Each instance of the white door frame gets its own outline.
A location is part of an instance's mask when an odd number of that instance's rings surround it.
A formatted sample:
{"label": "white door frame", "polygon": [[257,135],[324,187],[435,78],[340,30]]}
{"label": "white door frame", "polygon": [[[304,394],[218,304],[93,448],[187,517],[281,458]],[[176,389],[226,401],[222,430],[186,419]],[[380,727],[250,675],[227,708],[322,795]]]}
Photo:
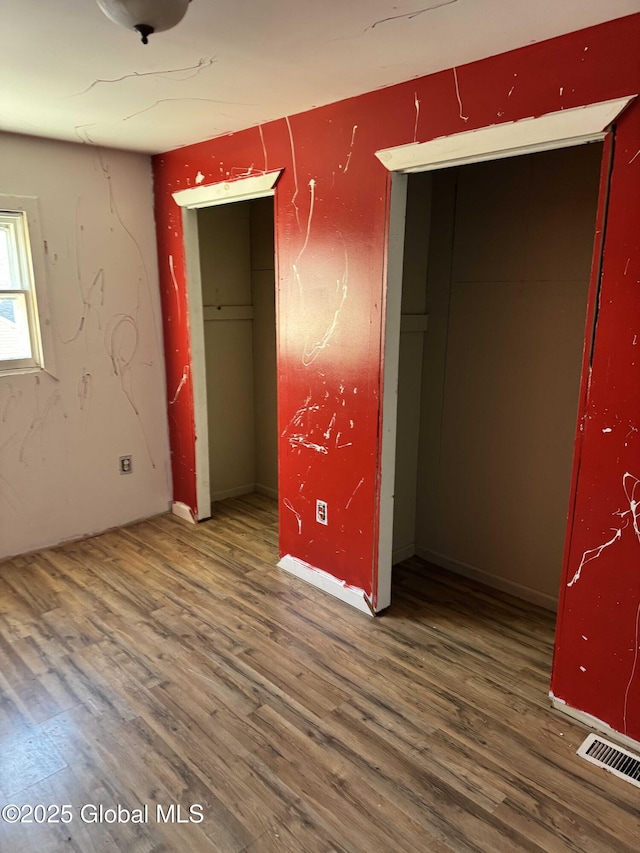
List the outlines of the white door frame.
{"label": "white door frame", "polygon": [[377,151],[376,156],[391,173],[391,193],[388,232],[385,314],[380,493],[378,539],[378,566],[376,612],[385,609],[391,602],[392,557],[397,405],[404,239],[406,211],[407,174],[440,169],[573,146],[603,140],[609,127],[635,96],[631,96],[546,114],[509,123],[494,125],[439,138],[422,143],[413,143]]}
{"label": "white door frame", "polygon": [[197,521],[211,517],[211,487],[209,475],[209,452],[204,325],[197,214],[198,210],[206,207],[273,196],[277,182],[283,170],[275,170],[232,180],[197,186],[172,193],[174,200],[182,209],[182,218],[186,274],[186,291],[190,336],[191,372],[194,405]]}

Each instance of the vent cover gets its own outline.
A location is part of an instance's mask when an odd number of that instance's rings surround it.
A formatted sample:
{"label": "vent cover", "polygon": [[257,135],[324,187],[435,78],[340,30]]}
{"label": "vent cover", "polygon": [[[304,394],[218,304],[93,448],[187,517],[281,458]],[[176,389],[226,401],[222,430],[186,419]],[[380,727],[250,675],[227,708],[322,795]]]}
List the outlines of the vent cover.
{"label": "vent cover", "polygon": [[639,787],[640,787],[640,757],[625,749],[594,734],[590,734],[579,748],[577,754],[594,764]]}

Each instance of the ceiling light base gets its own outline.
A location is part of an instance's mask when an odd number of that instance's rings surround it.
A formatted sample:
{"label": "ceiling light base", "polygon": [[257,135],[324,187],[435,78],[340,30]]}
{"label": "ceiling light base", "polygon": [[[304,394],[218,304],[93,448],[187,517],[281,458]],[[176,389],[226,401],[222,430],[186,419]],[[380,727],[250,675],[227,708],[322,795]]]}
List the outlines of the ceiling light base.
{"label": "ceiling light base", "polygon": [[155,27],[144,24],[139,24],[135,25],[133,29],[139,33],[143,44],[148,44],[148,37],[155,32]]}
{"label": "ceiling light base", "polygon": [[190,0],[96,0],[97,5],[108,18],[126,29],[132,29],[140,34],[143,45],[147,43],[151,34],[165,31],[177,25],[184,17],[189,6]]}

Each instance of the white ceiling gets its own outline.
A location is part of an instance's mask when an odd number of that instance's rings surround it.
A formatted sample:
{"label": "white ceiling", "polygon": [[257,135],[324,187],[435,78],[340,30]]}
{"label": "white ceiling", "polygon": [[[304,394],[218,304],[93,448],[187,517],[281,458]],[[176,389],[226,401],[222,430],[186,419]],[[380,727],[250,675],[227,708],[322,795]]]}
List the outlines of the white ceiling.
{"label": "white ceiling", "polygon": [[152,153],[164,151],[248,127],[334,101],[640,11],[640,0],[315,0],[193,0],[185,18],[175,29],[152,36],[149,45],[143,47],[135,33],[117,27],[103,15],[93,0],[2,0],[0,7],[0,129]]}

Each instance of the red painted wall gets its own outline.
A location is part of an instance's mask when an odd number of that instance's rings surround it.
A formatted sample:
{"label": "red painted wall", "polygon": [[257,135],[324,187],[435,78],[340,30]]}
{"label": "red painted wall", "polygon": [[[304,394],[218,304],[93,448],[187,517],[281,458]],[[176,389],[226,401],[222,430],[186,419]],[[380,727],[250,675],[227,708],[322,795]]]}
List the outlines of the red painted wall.
{"label": "red painted wall", "polygon": [[[276,222],[280,463],[280,549],[371,593],[376,557],[383,292],[389,175],[373,155],[375,150],[640,92],[640,14],[379,91],[156,157],[154,163],[175,499],[195,507],[194,430],[181,215],[170,193],[194,185],[199,171],[208,183],[266,169],[285,168],[275,198]],[[637,659],[640,606],[640,483],[640,396],[640,144],[640,104],[633,103],[620,120],[615,141],[595,348],[581,425],[574,514],[569,524],[568,557],[562,589],[553,685],[554,695],[640,740],[640,663]],[[329,503],[329,527],[314,521],[316,497]],[[581,564],[580,578],[567,587]]]}

